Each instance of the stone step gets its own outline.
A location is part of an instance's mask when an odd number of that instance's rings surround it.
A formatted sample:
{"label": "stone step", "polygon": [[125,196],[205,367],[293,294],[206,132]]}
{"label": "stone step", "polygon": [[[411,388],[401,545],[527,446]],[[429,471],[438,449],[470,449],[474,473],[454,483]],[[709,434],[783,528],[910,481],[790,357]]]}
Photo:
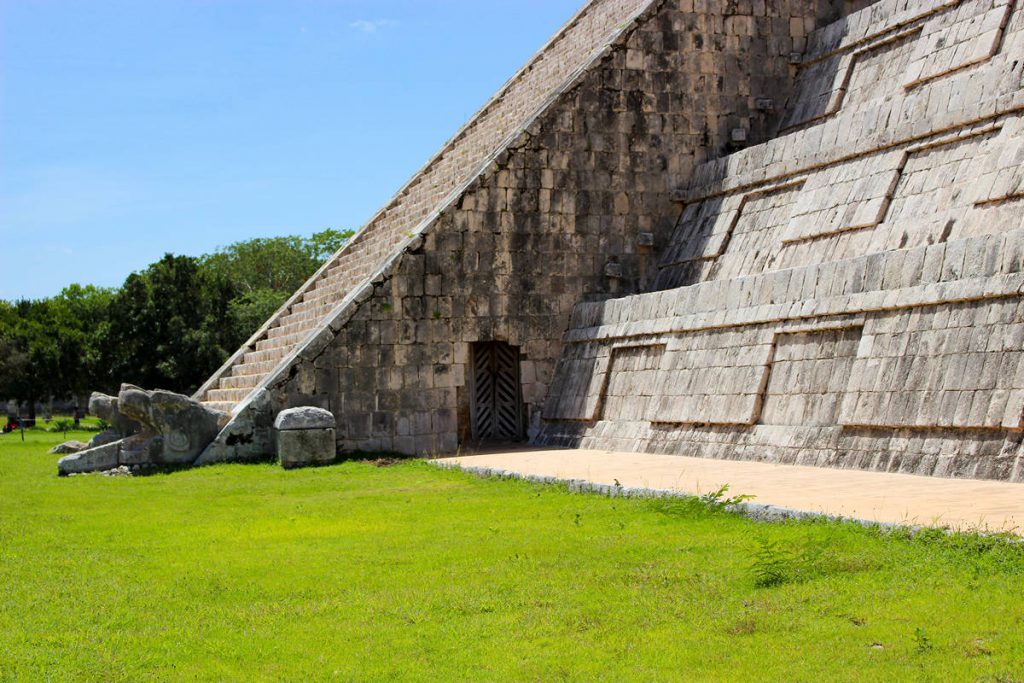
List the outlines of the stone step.
{"label": "stone step", "polygon": [[300,312],[290,313],[281,317],[278,322],[283,326],[302,323],[307,326],[306,330],[311,330],[317,323],[321,322],[328,313],[330,313],[335,302],[333,300],[317,308],[309,308]]}
{"label": "stone step", "polygon": [[300,324],[305,325],[307,330],[313,328],[326,314],[330,310],[326,307],[322,307],[318,309],[311,309],[297,313],[291,313],[284,316],[278,320],[278,324],[283,327],[296,325]]}
{"label": "stone step", "polygon": [[325,280],[335,280],[343,277],[349,269],[343,258],[339,263],[330,267],[318,283]]}
{"label": "stone step", "polygon": [[334,292],[352,287],[353,281],[352,277],[353,273],[349,267],[343,270],[338,270],[335,274],[320,278],[313,285],[307,292],[307,296],[313,298],[322,296],[328,292]]}
{"label": "stone step", "polygon": [[341,300],[354,284],[351,280],[345,278],[332,281],[326,280],[318,283],[309,294],[311,299],[332,299]]}
{"label": "stone step", "polygon": [[262,339],[256,343],[256,351],[265,351],[282,348],[288,348],[293,346],[302,340],[306,336],[307,332],[299,332],[279,337]]}
{"label": "stone step", "polygon": [[218,381],[218,388],[227,389],[255,388],[266,374],[246,374],[234,375],[221,377]]}
{"label": "stone step", "polygon": [[324,296],[329,293],[335,293],[340,290],[346,290],[351,284],[350,279],[343,274],[335,278],[325,278],[316,282],[310,293],[316,297]]}
{"label": "stone step", "polygon": [[205,396],[206,401],[219,402],[229,402],[236,403],[242,400],[250,393],[251,389],[210,389]]}
{"label": "stone step", "polygon": [[244,359],[231,367],[231,376],[239,376],[254,375],[262,377],[274,369],[278,363],[280,359],[270,360],[245,362]]}
{"label": "stone step", "polygon": [[286,321],[287,316],[281,318],[276,326],[269,329],[267,335],[268,340],[303,332],[307,332],[315,326],[315,319],[309,319],[294,321]]}
{"label": "stone step", "polygon": [[[288,354],[290,347],[281,347],[273,349],[246,352],[243,356],[242,365],[247,366],[256,363],[271,363],[275,365]],[[240,374],[249,374],[245,372]]]}
{"label": "stone step", "polygon": [[343,291],[340,287],[334,289],[318,291],[315,294],[311,291],[306,293],[304,300],[292,306],[288,314],[294,314],[317,315],[317,312],[326,307],[334,305],[340,301],[343,297]]}
{"label": "stone step", "polygon": [[230,413],[238,403],[234,401],[217,401],[205,400],[201,403],[207,407],[212,409]]}

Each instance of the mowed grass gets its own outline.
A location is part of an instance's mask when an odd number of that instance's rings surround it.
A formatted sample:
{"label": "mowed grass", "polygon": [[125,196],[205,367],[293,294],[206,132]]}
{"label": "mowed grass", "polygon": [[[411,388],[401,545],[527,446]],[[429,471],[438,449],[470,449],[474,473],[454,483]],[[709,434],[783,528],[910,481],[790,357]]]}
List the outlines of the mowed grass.
{"label": "mowed grass", "polygon": [[23,680],[404,680],[1019,681],[1024,679],[1024,550],[999,540],[928,533],[912,537],[838,523],[758,523],[693,502],[614,499],[515,482],[479,479],[414,461],[381,468],[365,461],[287,473],[275,466],[221,466],[146,478],[56,477],[56,457],[44,454],[62,435],[30,432],[24,445],[17,434],[0,437],[0,678]]}

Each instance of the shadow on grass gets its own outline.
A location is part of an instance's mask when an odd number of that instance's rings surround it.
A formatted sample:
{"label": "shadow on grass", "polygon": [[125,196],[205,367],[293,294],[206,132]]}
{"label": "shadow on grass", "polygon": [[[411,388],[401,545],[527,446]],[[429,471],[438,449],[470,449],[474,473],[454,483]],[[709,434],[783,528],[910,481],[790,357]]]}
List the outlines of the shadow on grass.
{"label": "shadow on grass", "polygon": [[[359,452],[339,454],[332,462],[314,463],[286,468],[281,468],[287,471],[296,471],[314,469],[322,469],[348,463],[361,463],[368,464],[378,467],[387,467],[406,462],[425,459],[419,456],[409,455],[392,452]],[[275,456],[268,456],[264,458],[240,462],[211,463],[207,465],[195,466],[184,465],[180,466],[155,466],[150,470],[135,476],[145,476],[155,474],[171,474],[190,470],[227,465],[250,467],[280,466]]]}

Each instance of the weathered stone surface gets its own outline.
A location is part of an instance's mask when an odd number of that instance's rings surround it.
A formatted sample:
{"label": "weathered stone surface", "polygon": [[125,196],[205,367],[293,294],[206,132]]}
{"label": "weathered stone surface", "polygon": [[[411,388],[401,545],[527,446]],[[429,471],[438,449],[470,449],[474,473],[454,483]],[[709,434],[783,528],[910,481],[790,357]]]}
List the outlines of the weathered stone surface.
{"label": "weathered stone surface", "polygon": [[[1019,70],[1012,48],[1024,42],[1024,12],[1007,2],[936,4],[884,1],[812,35],[791,106],[782,120],[797,131],[700,166],[678,196],[685,206],[661,261],[654,292],[575,307],[538,443],[894,471],[942,476],[1024,480],[1024,352],[1024,232],[1019,228],[1024,132],[1019,85],[1005,75]],[[1006,26],[1002,51],[983,28],[985,24]],[[908,32],[891,41],[896,25]]]}
{"label": "weathered stone surface", "polygon": [[[335,411],[342,450],[395,450],[407,453],[449,452],[470,438],[471,350],[473,343],[500,340],[520,350],[523,424],[536,429],[573,304],[635,291],[648,277],[649,245],[667,243],[676,213],[670,193],[702,159],[720,154],[733,127],[744,126],[750,143],[767,139],[776,114],[757,111],[751,94],[768,94],[783,102],[792,86],[789,57],[819,19],[850,3],[791,0],[738,10],[749,15],[722,24],[721,7],[632,0],[599,0],[588,4],[575,21],[479,115],[459,137],[377,217],[222,370],[198,394],[218,407],[235,405],[260,382],[272,393],[277,411],[294,404],[299,396],[319,395]],[[696,108],[688,105],[718,70],[730,86]],[[605,276],[604,265],[613,259],[618,266],[612,279]]]}
{"label": "weathered stone surface", "polygon": [[111,429],[99,433],[93,436],[88,443],[88,447],[92,448],[109,444],[121,440],[124,436]]}
{"label": "weathered stone surface", "polygon": [[100,474],[104,476],[113,477],[129,477],[133,476],[132,469],[125,465],[118,466],[119,467],[104,471]]}
{"label": "weathered stone surface", "polygon": [[[135,386],[124,384],[118,398],[118,405],[123,414],[142,425],[142,433],[132,441],[132,449],[126,445],[125,449],[140,453],[134,459],[138,462],[148,461],[171,465],[192,464],[213,440],[227,422],[227,414],[207,407],[183,395],[160,390],[147,391]],[[159,448],[153,440],[160,436]]]}
{"label": "weathered stone surface", "polygon": [[151,396],[151,414],[163,438],[163,461],[167,463],[184,464],[191,464],[215,437],[227,421],[227,415],[220,411],[212,410],[182,395],[164,391],[152,391]]}
{"label": "weathered stone surface", "polygon": [[327,464],[334,461],[336,454],[335,429],[331,428],[305,429],[277,431],[277,449],[278,459],[282,467],[289,469],[297,467]]}
{"label": "weathered stone surface", "polygon": [[152,464],[168,464],[163,457],[163,437],[144,432],[125,439],[120,442],[120,450],[119,461],[123,464],[133,465]]}
{"label": "weathered stone surface", "polygon": [[277,454],[280,464],[286,468],[323,464],[332,462],[336,456],[336,443],[335,420],[332,412],[316,407],[304,406],[284,410],[279,413],[274,422],[276,432]]}
{"label": "weathered stone surface", "polygon": [[72,454],[84,450],[89,447],[88,444],[78,441],[73,440],[59,444],[50,449],[48,453],[55,454]]}
{"label": "weathered stone surface", "polygon": [[172,466],[191,465],[216,436],[227,421],[227,414],[209,408],[185,396],[165,391],[148,391],[132,385],[124,384],[115,403],[107,397],[95,394],[93,404],[108,415],[114,416],[115,405],[121,416],[137,425],[137,432],[123,439],[88,449],[59,461],[59,473],[64,474],[106,470],[120,465],[133,466]]}
{"label": "weathered stone surface", "polygon": [[127,436],[140,430],[139,424],[121,412],[118,405],[118,398],[95,392],[90,396],[89,405],[90,413],[104,420],[110,424],[112,429]]}
{"label": "weathered stone surface", "polygon": [[122,415],[134,421],[144,429],[148,427],[153,428],[150,418],[150,394],[142,388],[128,384],[122,384],[117,400],[119,409]]}
{"label": "weathered stone surface", "polygon": [[209,445],[195,462],[196,466],[227,462],[252,462],[273,459],[275,451],[274,436],[273,432],[274,408],[269,392],[264,389],[259,389],[248,402],[232,418],[230,422]]}
{"label": "weathered stone surface", "polygon": [[330,411],[315,407],[298,407],[281,411],[277,416],[274,422],[274,428],[279,430],[335,429],[336,425],[334,416]]}
{"label": "weathered stone surface", "polygon": [[120,442],[114,443],[87,450],[61,458],[58,462],[58,473],[62,476],[73,474],[101,471],[113,469],[119,465]]}
{"label": "weathered stone surface", "polygon": [[91,414],[105,421],[110,425],[110,429],[93,436],[88,443],[90,448],[108,444],[138,433],[141,428],[139,423],[122,414],[118,407],[118,399],[98,392],[93,392],[90,397],[88,405]]}

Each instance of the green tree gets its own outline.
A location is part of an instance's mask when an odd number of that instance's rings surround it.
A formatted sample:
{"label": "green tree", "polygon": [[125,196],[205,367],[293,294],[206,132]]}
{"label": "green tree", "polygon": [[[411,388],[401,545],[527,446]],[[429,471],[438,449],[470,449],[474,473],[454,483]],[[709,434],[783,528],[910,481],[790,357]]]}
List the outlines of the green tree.
{"label": "green tree", "polygon": [[320,232],[313,234],[306,242],[311,255],[317,266],[335,253],[350,240],[355,233],[353,230],[339,230],[328,228]]}
{"label": "green tree", "polygon": [[336,252],[353,234],[352,230],[341,231],[328,228],[307,238],[292,236],[269,238],[258,238],[232,244],[200,258],[203,269],[231,283],[240,296],[258,290],[284,291],[290,294],[299,288],[329,256]]}
{"label": "green tree", "polygon": [[292,292],[285,290],[275,290],[263,288],[245,293],[231,300],[229,304],[229,318],[232,330],[236,333],[234,347],[239,347],[265,322],[279,309],[290,296]]}
{"label": "green tree", "polygon": [[312,276],[324,261],[342,247],[354,233],[350,230],[337,230],[328,228],[307,238],[292,236],[272,238],[259,238],[236,243],[201,257],[201,266],[212,281],[217,281],[234,292],[229,305],[229,314],[232,336],[224,341],[228,347],[237,347],[244,343],[282,304]]}
{"label": "green tree", "polygon": [[0,365],[0,394],[28,404],[29,408],[28,415],[33,418],[35,403],[61,392],[62,370],[59,334],[50,314],[50,306],[48,301],[21,300],[6,309],[3,323],[0,327],[4,359]]}
{"label": "green tree", "polygon": [[4,301],[0,303],[0,395],[4,400],[13,399],[23,402],[33,395],[33,372],[30,364],[26,340],[23,334],[23,326],[14,305]]}
{"label": "green tree", "polygon": [[201,270],[199,260],[191,257],[167,254],[142,272],[130,275],[110,304],[110,324],[103,344],[107,364],[113,376],[123,381],[153,388],[161,388],[188,393],[195,389],[227,356],[225,341],[233,337],[226,321],[231,292],[224,284]]}
{"label": "green tree", "polygon": [[60,388],[55,395],[68,395],[82,397],[94,388],[107,387],[111,382],[108,369],[104,366],[102,345],[109,325],[109,308],[114,296],[114,290],[74,284],[66,288],[57,296],[49,300],[49,316],[48,329],[57,339],[60,361]]}
{"label": "green tree", "polygon": [[309,278],[323,262],[349,239],[353,232],[326,229],[306,238],[294,236],[256,239],[236,243],[199,258],[168,254],[141,272],[130,274],[118,291],[73,284],[51,299],[0,303],[0,398],[14,398],[30,404],[52,397],[84,396],[91,389],[114,393],[122,382],[189,393],[196,388]]}

